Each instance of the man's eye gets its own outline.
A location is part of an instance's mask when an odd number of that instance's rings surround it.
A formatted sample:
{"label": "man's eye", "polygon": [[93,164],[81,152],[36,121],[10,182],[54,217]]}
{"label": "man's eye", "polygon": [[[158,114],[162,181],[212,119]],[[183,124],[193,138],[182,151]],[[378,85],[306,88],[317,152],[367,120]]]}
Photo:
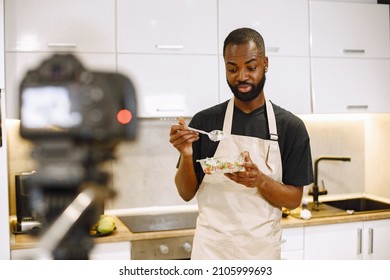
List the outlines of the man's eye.
{"label": "man's eye", "polygon": [[255,71],[257,67],[255,66],[251,66],[247,68],[249,69],[247,70],[251,71]]}
{"label": "man's eye", "polygon": [[237,71],[237,69],[235,68],[232,68],[228,69],[228,72],[232,73],[236,73]]}

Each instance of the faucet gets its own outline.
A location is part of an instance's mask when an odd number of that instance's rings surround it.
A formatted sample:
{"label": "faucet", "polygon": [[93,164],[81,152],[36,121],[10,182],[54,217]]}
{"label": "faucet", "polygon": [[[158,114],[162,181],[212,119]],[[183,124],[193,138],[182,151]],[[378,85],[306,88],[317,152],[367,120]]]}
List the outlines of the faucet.
{"label": "faucet", "polygon": [[324,157],[320,157],[315,160],[314,173],[314,184],[311,191],[310,190],[309,195],[313,195],[313,201],[315,209],[318,209],[319,202],[318,199],[319,195],[323,195],[327,194],[327,190],[326,189],[320,190],[322,191],[319,190],[318,181],[318,167],[319,163],[321,160],[334,161],[351,161],[351,157],[342,157],[326,156],[322,156]]}

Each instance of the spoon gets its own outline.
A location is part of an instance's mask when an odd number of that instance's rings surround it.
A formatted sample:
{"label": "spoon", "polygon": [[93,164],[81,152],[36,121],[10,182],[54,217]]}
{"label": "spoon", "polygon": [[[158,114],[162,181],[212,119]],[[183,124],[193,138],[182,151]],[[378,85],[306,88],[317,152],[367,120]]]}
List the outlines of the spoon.
{"label": "spoon", "polygon": [[208,132],[201,130],[190,127],[186,127],[190,130],[195,131],[199,133],[207,135],[211,141],[221,141],[226,135],[223,131],[219,130],[214,130],[210,132]]}

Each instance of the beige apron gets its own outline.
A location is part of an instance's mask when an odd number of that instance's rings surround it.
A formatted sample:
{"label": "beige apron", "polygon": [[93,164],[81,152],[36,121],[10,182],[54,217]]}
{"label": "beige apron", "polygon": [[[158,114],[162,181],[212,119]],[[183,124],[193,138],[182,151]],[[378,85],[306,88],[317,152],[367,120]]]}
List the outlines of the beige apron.
{"label": "beige apron", "polygon": [[[222,174],[205,175],[197,195],[199,211],[191,259],[280,259],[281,221],[281,210],[272,206],[262,197],[257,188],[250,188],[232,181]],[[256,163],[261,171],[280,183],[282,179],[282,168],[280,152],[278,143],[275,117],[271,102],[266,101],[266,109],[270,133],[273,140],[265,140],[254,137],[231,135],[231,131],[234,106],[234,97],[229,102],[225,115],[223,131],[229,135],[223,140],[219,144],[214,157],[233,155],[239,154],[244,151],[248,151],[252,160]]]}

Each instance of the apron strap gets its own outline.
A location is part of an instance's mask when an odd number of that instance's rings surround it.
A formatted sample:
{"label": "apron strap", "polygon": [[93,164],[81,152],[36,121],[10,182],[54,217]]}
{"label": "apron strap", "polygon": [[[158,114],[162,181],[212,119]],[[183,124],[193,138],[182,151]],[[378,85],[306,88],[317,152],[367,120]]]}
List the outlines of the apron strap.
{"label": "apron strap", "polygon": [[275,115],[274,112],[273,107],[270,101],[268,100],[266,100],[266,110],[268,121],[270,136],[270,140],[277,141],[278,141],[278,135],[277,131]]}
{"label": "apron strap", "polygon": [[[266,100],[266,111],[268,122],[270,136],[270,140],[277,141],[278,141],[278,136],[276,122],[275,116],[272,104],[269,100]],[[225,115],[225,120],[223,126],[223,131],[227,134],[231,134],[232,127],[232,123],[234,107],[234,98],[235,97],[231,98],[228,104]]]}
{"label": "apron strap", "polygon": [[224,133],[228,135],[231,134],[232,127],[232,123],[234,108],[234,97],[230,99],[226,110],[225,115],[224,121],[223,128]]}

